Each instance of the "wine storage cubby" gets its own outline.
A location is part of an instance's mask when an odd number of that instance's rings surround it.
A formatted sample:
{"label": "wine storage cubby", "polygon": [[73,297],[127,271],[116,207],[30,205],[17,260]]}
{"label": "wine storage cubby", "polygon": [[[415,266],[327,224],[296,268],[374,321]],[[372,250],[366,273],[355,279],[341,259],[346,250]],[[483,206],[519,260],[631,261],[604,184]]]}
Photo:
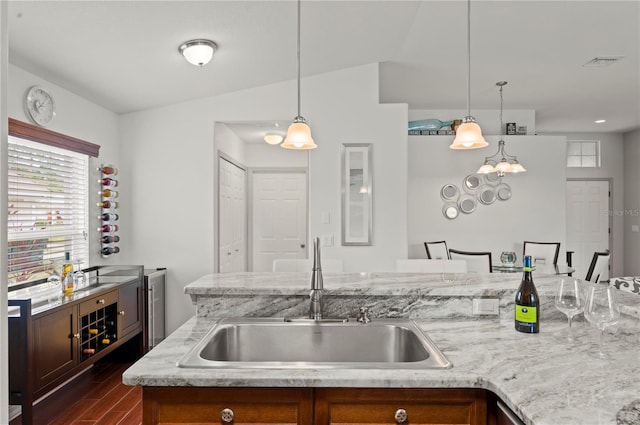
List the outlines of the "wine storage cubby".
{"label": "wine storage cubby", "polygon": [[96,354],[116,342],[118,337],[117,330],[117,304],[114,303],[84,315],[80,319],[80,324],[81,360],[84,360]]}

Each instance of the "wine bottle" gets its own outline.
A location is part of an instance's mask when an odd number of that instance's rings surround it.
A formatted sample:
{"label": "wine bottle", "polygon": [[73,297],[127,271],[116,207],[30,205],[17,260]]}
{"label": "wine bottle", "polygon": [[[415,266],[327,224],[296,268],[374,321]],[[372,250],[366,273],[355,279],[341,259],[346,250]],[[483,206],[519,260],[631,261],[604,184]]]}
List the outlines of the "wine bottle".
{"label": "wine bottle", "polygon": [[90,328],[88,331],[89,335],[97,335],[99,331],[97,328]]}
{"label": "wine bottle", "polygon": [[115,246],[113,247],[105,247],[101,249],[101,254],[105,256],[111,255],[112,254],[116,254],[120,252],[120,251],[119,247]]}
{"label": "wine bottle", "polygon": [[118,186],[118,182],[117,180],[107,177],[105,178],[99,179],[98,182],[99,183],[103,186],[111,187],[115,187]]}
{"label": "wine bottle", "polygon": [[100,226],[98,229],[99,232],[106,233],[114,232],[118,231],[118,225],[112,224],[114,225],[108,224],[107,224]]}
{"label": "wine bottle", "polygon": [[119,203],[114,201],[109,200],[105,200],[101,202],[96,203],[98,204],[96,205],[105,209],[111,209],[111,208],[115,209],[119,208]]}
{"label": "wine bottle", "polygon": [[117,175],[118,173],[118,169],[110,165],[104,165],[97,169],[100,171],[104,174],[107,175]]}
{"label": "wine bottle", "polygon": [[73,270],[73,266],[70,260],[70,253],[65,251],[65,263],[63,264],[62,271],[61,281],[62,281],[63,292],[65,296],[69,296],[73,295],[74,291]]}
{"label": "wine bottle", "polygon": [[427,119],[421,120],[409,121],[409,130],[438,130],[445,127],[450,127],[454,122],[453,120],[444,122],[438,119]]}
{"label": "wine bottle", "polygon": [[538,294],[533,281],[531,262],[531,256],[525,256],[523,260],[523,276],[515,298],[515,329],[520,332],[529,333],[538,333],[539,329],[540,307]]}
{"label": "wine bottle", "polygon": [[103,237],[102,235],[101,242],[102,244],[106,244],[115,243],[120,241],[120,237],[116,235],[104,235]]}
{"label": "wine bottle", "polygon": [[101,339],[103,340],[101,341],[103,345],[109,345],[111,343],[110,339],[106,338],[103,338],[105,339]]}
{"label": "wine bottle", "polygon": [[99,215],[98,214],[98,219],[104,221],[116,221],[119,219],[119,215],[114,213],[103,213]]}
{"label": "wine bottle", "polygon": [[87,348],[83,349],[83,354],[85,354],[90,355],[95,354],[95,349],[91,348]]}
{"label": "wine bottle", "polygon": [[109,189],[104,189],[100,191],[99,190],[98,194],[103,197],[108,198],[117,198],[119,195],[117,191]]}

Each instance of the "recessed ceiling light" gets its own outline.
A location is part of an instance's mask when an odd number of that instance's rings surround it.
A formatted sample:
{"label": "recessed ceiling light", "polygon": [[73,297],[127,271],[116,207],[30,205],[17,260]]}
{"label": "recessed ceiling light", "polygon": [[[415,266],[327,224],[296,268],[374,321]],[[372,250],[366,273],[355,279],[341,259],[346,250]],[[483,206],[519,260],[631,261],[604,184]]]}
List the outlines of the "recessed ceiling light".
{"label": "recessed ceiling light", "polygon": [[600,119],[593,121],[597,124],[605,123],[607,121],[604,119]]}

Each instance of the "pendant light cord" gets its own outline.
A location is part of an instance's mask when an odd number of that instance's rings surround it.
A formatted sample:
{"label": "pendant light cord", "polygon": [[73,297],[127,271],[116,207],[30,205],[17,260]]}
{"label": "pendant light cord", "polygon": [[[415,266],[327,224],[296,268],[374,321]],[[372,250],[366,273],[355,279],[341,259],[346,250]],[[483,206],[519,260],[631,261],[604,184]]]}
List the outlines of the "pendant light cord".
{"label": "pendant light cord", "polygon": [[298,106],[297,117],[301,116],[300,109],[301,111],[300,105],[301,101],[300,90],[301,85],[300,80],[301,79],[300,74],[300,43],[301,34],[300,30],[301,12],[300,13],[301,5],[301,0],[298,0],[297,9],[297,93],[298,91],[297,98],[297,102]]}
{"label": "pendant light cord", "polygon": [[471,15],[470,11],[471,5],[471,0],[468,0],[467,3],[467,64],[468,68],[467,77],[467,116],[471,116],[470,110],[471,82],[471,49],[470,45],[471,41],[470,33],[471,19]]}
{"label": "pendant light cord", "polygon": [[502,140],[503,132],[503,87],[506,82],[501,83],[503,84],[499,83],[501,88],[499,89],[500,95],[500,132],[501,138]]}

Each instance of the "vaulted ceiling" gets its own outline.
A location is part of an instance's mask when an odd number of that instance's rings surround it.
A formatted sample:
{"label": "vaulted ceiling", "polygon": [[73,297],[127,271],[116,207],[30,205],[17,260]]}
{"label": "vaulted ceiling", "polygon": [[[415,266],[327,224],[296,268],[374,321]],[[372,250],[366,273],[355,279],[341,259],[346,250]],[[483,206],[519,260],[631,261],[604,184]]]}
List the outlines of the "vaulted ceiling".
{"label": "vaulted ceiling", "polygon": [[[296,1],[115,1],[13,1],[9,2],[10,62],[120,114],[296,78]],[[536,109],[536,127],[539,132],[626,131],[640,126],[640,1],[489,1],[471,1],[472,109],[498,109],[496,81],[506,80],[505,105],[507,109]],[[411,109],[462,109],[466,108],[466,21],[467,1],[412,1],[378,0],[368,1],[302,0],[302,75],[312,75],[373,62],[380,62],[380,102],[408,103]],[[192,38],[209,38],[220,45],[211,63],[203,68],[193,67],[176,50],[181,43]],[[594,57],[623,56],[609,67],[583,67]],[[599,118],[608,119],[604,125],[593,124]]]}

